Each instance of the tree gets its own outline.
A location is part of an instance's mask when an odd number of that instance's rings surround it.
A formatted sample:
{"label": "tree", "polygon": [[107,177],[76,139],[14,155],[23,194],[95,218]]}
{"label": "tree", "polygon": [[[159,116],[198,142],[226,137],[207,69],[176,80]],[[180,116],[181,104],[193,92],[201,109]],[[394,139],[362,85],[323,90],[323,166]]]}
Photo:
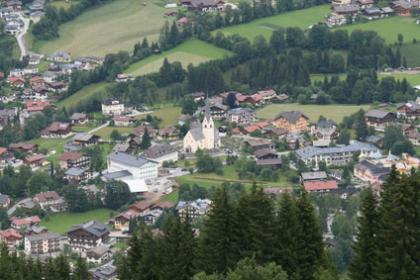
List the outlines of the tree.
{"label": "tree", "polygon": [[106,162],[105,162],[102,149],[99,145],[94,145],[96,146],[90,147],[85,149],[86,153],[90,158],[90,168],[92,171],[101,172]]}
{"label": "tree", "polygon": [[368,188],[363,199],[361,210],[361,215],[358,219],[358,232],[356,236],[356,241],[353,247],[353,257],[349,269],[350,278],[353,280],[371,280],[375,279],[374,268],[380,260],[380,256],[377,255],[378,246],[376,236],[377,235],[379,218],[377,206],[377,202],[375,196],[370,188]]}
{"label": "tree", "polygon": [[354,130],[355,128],[356,134],[356,138],[359,140],[363,140],[368,136],[369,130],[368,132],[368,127],[364,116],[365,112],[361,109],[355,115],[353,125]]}
{"label": "tree", "polygon": [[132,195],[128,186],[126,183],[119,181],[110,181],[105,184],[105,189],[106,193],[105,198],[105,206],[111,209],[117,209],[124,205],[132,201]]}
{"label": "tree", "polygon": [[339,135],[337,139],[337,143],[340,144],[348,145],[350,141],[351,138],[350,133],[348,129],[344,129],[342,130],[341,130]]}
{"label": "tree", "polygon": [[85,280],[90,278],[90,273],[89,273],[87,265],[84,259],[79,256],[79,257],[77,260],[76,267],[75,267],[73,275],[72,280]]}
{"label": "tree", "polygon": [[151,140],[147,127],[146,127],[142,136],[142,140],[140,146],[141,149],[144,150],[148,149],[151,145]]}
{"label": "tree", "polygon": [[122,140],[122,137],[120,133],[117,129],[113,129],[115,130],[112,130],[110,137],[112,141],[117,141]]}

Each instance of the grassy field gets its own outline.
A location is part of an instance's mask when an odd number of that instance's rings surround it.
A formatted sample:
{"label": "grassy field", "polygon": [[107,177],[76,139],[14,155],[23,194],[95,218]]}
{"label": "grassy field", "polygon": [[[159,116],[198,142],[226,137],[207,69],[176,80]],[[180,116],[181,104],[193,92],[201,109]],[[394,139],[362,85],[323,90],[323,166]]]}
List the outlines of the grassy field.
{"label": "grassy field", "polygon": [[74,94],[68,97],[61,101],[57,104],[59,108],[66,107],[66,108],[70,108],[76,105],[80,102],[89,98],[97,94],[100,94],[104,92],[106,87],[110,84],[102,81],[101,83],[93,84],[90,85],[82,88],[82,89],[78,91]]}
{"label": "grassy field", "polygon": [[108,209],[97,209],[82,213],[62,213],[54,214],[45,219],[41,220],[41,225],[49,229],[49,231],[60,233],[66,233],[72,226],[92,220],[96,220],[104,223],[108,220],[113,216],[113,211]]}
{"label": "grassy field", "polygon": [[157,72],[162,65],[165,58],[166,58],[171,62],[178,61],[182,63],[183,67],[185,67],[189,64],[197,65],[197,64],[214,59],[219,59],[231,55],[230,51],[217,47],[197,39],[191,39],[174,48],[161,54],[152,56],[131,65],[126,71],[126,72],[137,76]]}
{"label": "grassy field", "polygon": [[[396,73],[379,73],[378,76],[379,79],[386,77],[393,77],[398,80],[401,80],[405,78],[412,86],[419,85],[420,85],[420,74],[397,73]],[[325,80],[324,79],[324,75],[329,77],[332,75],[316,74],[312,74],[310,77],[312,82],[321,81]],[[346,74],[340,74],[339,77],[340,79],[344,79],[346,78]]]}
{"label": "grassy field", "polygon": [[400,48],[401,55],[402,57],[406,57],[408,67],[413,67],[420,66],[420,56],[418,55],[420,52],[420,42],[415,44],[411,43],[403,44]]}
{"label": "grassy field", "polygon": [[[159,126],[163,127],[169,125],[175,125],[181,113],[181,108],[179,107],[172,106],[168,107],[164,107],[156,109],[153,110],[155,111],[149,115],[155,116],[161,119],[162,119],[162,121]],[[138,119],[142,119],[145,118],[145,115],[142,115],[138,116]]]}
{"label": "grassy field", "polygon": [[65,10],[70,8],[72,4],[75,4],[80,1],[76,0],[71,0],[67,1],[63,0],[54,0],[50,2],[51,5],[59,10],[60,9],[62,8],[65,9]]}
{"label": "grassy field", "polygon": [[[229,35],[238,34],[251,40],[251,41],[258,35],[262,35],[268,39],[271,35],[272,31],[280,27],[298,27],[305,29],[314,24],[323,21],[324,17],[330,13],[330,5],[321,5],[302,10],[294,11],[269,17],[258,19],[246,24],[242,24],[220,29],[225,35]],[[220,31],[217,30],[213,32]]]}
{"label": "grassy field", "polygon": [[117,130],[120,134],[128,134],[133,132],[135,128],[131,127],[105,127],[95,132],[94,134],[99,136],[103,139],[106,140],[110,140],[110,136],[113,130]]}
{"label": "grassy field", "polygon": [[404,37],[404,42],[411,43],[413,39],[420,39],[420,26],[415,24],[415,18],[398,16],[394,16],[385,19],[377,20],[370,21],[366,23],[360,23],[343,26],[338,28],[347,30],[350,32],[354,30],[370,30],[375,31],[388,43],[393,43],[397,42],[397,38],[398,34],[402,34]]}
{"label": "grassy field", "polygon": [[273,119],[279,112],[284,111],[290,111],[295,110],[300,111],[310,118],[311,121],[317,121],[320,115],[333,120],[339,123],[342,121],[343,117],[348,116],[360,109],[368,110],[371,107],[368,105],[363,105],[361,106],[353,105],[301,105],[294,103],[289,104],[275,104],[269,105],[262,109],[257,112],[257,117],[265,119]]}
{"label": "grassy field", "polygon": [[49,54],[58,50],[62,50],[70,52],[73,57],[85,55],[92,55],[103,56],[109,53],[113,53],[123,50],[132,50],[134,44],[146,37],[151,41],[157,40],[161,28],[165,22],[164,15],[164,9],[157,0],[148,2],[146,6],[142,5],[143,1],[133,0],[116,0],[97,8],[89,10],[71,21],[60,26],[59,31],[60,37],[54,40],[35,42],[32,47],[34,51]]}
{"label": "grassy field", "polygon": [[32,140],[31,142],[35,144],[39,145],[39,149],[43,150],[47,150],[49,153],[53,152],[47,159],[55,164],[57,164],[61,155],[64,153],[64,144],[69,141],[72,138],[71,137],[64,139],[60,138],[56,139],[40,138]]}

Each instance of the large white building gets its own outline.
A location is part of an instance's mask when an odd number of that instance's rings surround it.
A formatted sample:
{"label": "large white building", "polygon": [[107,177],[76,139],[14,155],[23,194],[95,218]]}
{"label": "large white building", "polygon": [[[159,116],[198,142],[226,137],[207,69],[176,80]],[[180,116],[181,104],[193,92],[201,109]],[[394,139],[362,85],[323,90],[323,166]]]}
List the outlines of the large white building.
{"label": "large white building", "polygon": [[205,150],[212,150],[220,148],[221,143],[218,131],[214,125],[214,122],[210,112],[209,103],[206,101],[204,118],[201,124],[197,122],[192,124],[191,128],[185,136],[183,140],[183,147],[185,152],[190,153],[195,153],[198,149]]}
{"label": "large white building", "polygon": [[125,107],[123,103],[121,103],[117,100],[108,99],[110,100],[105,100],[103,104],[102,102],[102,113],[105,115],[120,115],[125,111]]}

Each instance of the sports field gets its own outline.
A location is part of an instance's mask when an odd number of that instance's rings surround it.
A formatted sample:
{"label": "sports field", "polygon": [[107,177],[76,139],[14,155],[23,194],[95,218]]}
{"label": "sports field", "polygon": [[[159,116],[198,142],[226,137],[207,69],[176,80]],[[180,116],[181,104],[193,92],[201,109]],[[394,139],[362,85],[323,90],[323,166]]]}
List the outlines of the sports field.
{"label": "sports field", "polygon": [[302,105],[295,103],[289,104],[273,104],[269,105],[262,109],[257,111],[257,117],[265,119],[271,119],[275,118],[278,113],[282,111],[291,111],[295,110],[304,113],[312,121],[317,121],[320,115],[333,120],[338,123],[342,121],[345,116],[348,116],[361,109],[369,110],[370,106],[368,105],[336,105],[338,104],[330,105]]}
{"label": "sports field", "polygon": [[387,43],[393,43],[397,42],[397,37],[399,33],[403,35],[405,43],[411,43],[414,38],[418,40],[420,39],[420,26],[415,23],[416,18],[408,17],[394,16],[388,18],[377,20],[370,21],[366,23],[361,23],[348,25],[338,28],[347,30],[350,32],[354,30],[369,30],[376,31],[381,37],[385,39]]}
{"label": "sports field", "polygon": [[82,213],[63,213],[53,214],[41,220],[41,226],[47,227],[49,231],[59,233],[66,233],[74,225],[87,222],[91,220],[94,220],[105,223],[107,221],[112,217],[114,211],[107,209],[97,209]]}
{"label": "sports field", "polygon": [[59,102],[57,104],[59,108],[65,107],[68,109],[75,106],[80,102],[96,95],[104,94],[106,87],[110,84],[105,82],[100,82],[102,83],[92,84],[83,88],[72,95]]}
{"label": "sports field", "polygon": [[157,40],[161,28],[165,22],[164,15],[165,9],[157,4],[160,3],[155,0],[149,2],[144,6],[143,1],[135,0],[116,0],[99,7],[95,8],[83,13],[73,20],[60,26],[59,30],[60,38],[53,40],[36,42],[32,49],[41,53],[50,54],[58,50],[68,51],[75,57],[85,55],[92,55],[103,56],[109,53],[113,53],[123,50],[131,51],[135,43],[140,42],[145,36],[151,41]]}
{"label": "sports field", "polygon": [[286,28],[289,27],[299,27],[303,29],[307,29],[312,25],[323,21],[325,17],[330,13],[330,5],[320,5],[322,6],[317,6],[306,9],[289,12],[273,16],[255,20],[249,23],[232,26],[214,31],[214,33],[220,30],[226,35],[238,34],[251,40],[251,41],[258,35],[262,35],[268,39],[271,35],[272,31],[280,27]]}
{"label": "sports field", "polygon": [[225,57],[231,55],[230,51],[217,47],[197,39],[191,39],[172,49],[161,54],[152,56],[131,65],[125,72],[138,76],[147,74],[159,71],[159,70],[162,65],[165,58],[167,58],[169,62],[173,62],[178,61],[182,63],[183,67],[186,67],[190,64],[196,65],[214,59],[220,59]]}

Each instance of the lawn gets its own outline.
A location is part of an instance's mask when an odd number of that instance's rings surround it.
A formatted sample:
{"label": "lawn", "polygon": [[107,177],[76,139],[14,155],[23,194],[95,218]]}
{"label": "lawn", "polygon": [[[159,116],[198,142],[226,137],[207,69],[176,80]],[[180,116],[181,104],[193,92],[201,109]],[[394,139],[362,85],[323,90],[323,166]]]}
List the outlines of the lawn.
{"label": "lawn", "polygon": [[[50,54],[58,50],[69,51],[73,57],[90,55],[103,56],[109,53],[115,53],[121,50],[131,51],[134,45],[138,42],[147,37],[150,41],[157,41],[160,30],[165,21],[164,16],[165,9],[160,4],[157,0],[147,2],[147,5],[142,5],[143,1],[133,0],[116,0],[99,7],[92,9],[83,13],[75,19],[60,26],[59,31],[60,37],[56,39],[47,41],[38,41],[32,46],[34,51]],[[54,5],[62,5],[58,3]]]}
{"label": "lawn", "polygon": [[279,112],[284,111],[290,111],[295,110],[300,111],[306,115],[312,121],[317,121],[320,115],[322,115],[327,118],[336,121],[337,123],[341,122],[344,117],[348,116],[357,111],[361,109],[369,110],[370,105],[336,105],[338,104],[330,105],[302,105],[295,103],[291,103],[289,104],[273,104],[269,105],[262,109],[257,111],[257,117],[265,119],[273,119]]}
{"label": "lawn", "polygon": [[[404,42],[411,43],[413,39],[420,39],[420,26],[416,25],[416,18],[408,17],[394,16],[383,19],[370,21],[366,23],[360,23],[348,25],[341,27],[337,27],[340,29],[345,29],[350,32],[354,30],[370,30],[375,31],[388,43],[393,43],[397,42],[397,38],[398,34],[402,34],[404,38]],[[409,57],[406,58],[409,60]]]}
{"label": "lawn", "polygon": [[402,57],[406,57],[407,65],[409,67],[413,67],[420,66],[420,56],[418,55],[420,52],[420,42],[415,44],[411,43],[403,44],[400,48],[401,55]]}
{"label": "lawn", "polygon": [[156,72],[158,72],[163,63],[164,59],[167,58],[171,62],[180,61],[185,69],[190,64],[197,65],[203,62],[215,59],[220,59],[225,57],[231,55],[230,51],[217,47],[197,39],[191,39],[170,50],[158,55],[154,55],[131,65],[125,72],[138,76]]}
{"label": "lawn", "polygon": [[49,218],[44,218],[41,222],[41,226],[47,227],[50,231],[58,233],[66,233],[72,226],[92,220],[96,220],[104,223],[110,219],[113,215],[113,211],[108,209],[97,209],[82,213],[62,213],[54,214],[48,217]]}
{"label": "lawn", "polygon": [[60,9],[62,8],[66,10],[70,8],[72,4],[75,4],[80,1],[76,0],[66,1],[64,0],[54,0],[50,2],[50,6],[51,5],[59,10]]}
{"label": "lawn", "polygon": [[131,127],[111,127],[107,126],[109,127],[105,127],[95,132],[94,134],[99,136],[103,139],[106,140],[110,140],[110,136],[113,130],[117,130],[120,134],[129,134],[133,132],[135,128]]}
{"label": "lawn", "polygon": [[57,103],[58,107],[63,108],[61,107],[66,107],[67,109],[75,106],[80,102],[81,102],[94,96],[97,94],[99,95],[99,94],[103,95],[105,92],[106,87],[111,84],[104,82],[99,82],[101,83],[92,84],[82,88],[82,89],[78,91],[72,95]]}
{"label": "lawn", "polygon": [[[393,77],[398,80],[401,80],[405,78],[412,86],[419,85],[420,83],[420,74],[399,73],[379,73],[378,76],[379,79],[386,77]],[[317,74],[311,74],[310,78],[312,82],[321,81],[323,81],[325,76],[330,77],[333,75]],[[340,79],[344,79],[346,78],[346,74],[340,74],[339,77]]]}
{"label": "lawn", "polygon": [[48,151],[52,155],[49,155],[47,159],[55,164],[58,164],[60,156],[64,153],[64,144],[69,141],[71,137],[63,139],[61,138],[40,138],[32,140],[31,142],[39,145],[39,149]]}
{"label": "lawn", "polygon": [[[153,113],[150,113],[150,115],[155,116],[161,119],[163,120],[160,124],[161,128],[162,127],[170,125],[174,125],[177,124],[178,117],[179,117],[181,113],[181,109],[182,108],[171,105],[173,106],[164,105],[169,107],[164,107],[156,109],[154,109]],[[136,118],[140,119],[143,119],[147,115],[141,115]]]}
{"label": "lawn", "polygon": [[308,29],[312,25],[323,21],[325,17],[330,13],[330,5],[321,5],[302,10],[294,11],[255,20],[249,23],[232,26],[214,31],[214,33],[220,30],[226,35],[230,35],[237,34],[247,38],[252,41],[258,35],[262,35],[268,39],[271,35],[272,31],[280,27],[286,28],[289,27],[299,27],[303,29]]}

